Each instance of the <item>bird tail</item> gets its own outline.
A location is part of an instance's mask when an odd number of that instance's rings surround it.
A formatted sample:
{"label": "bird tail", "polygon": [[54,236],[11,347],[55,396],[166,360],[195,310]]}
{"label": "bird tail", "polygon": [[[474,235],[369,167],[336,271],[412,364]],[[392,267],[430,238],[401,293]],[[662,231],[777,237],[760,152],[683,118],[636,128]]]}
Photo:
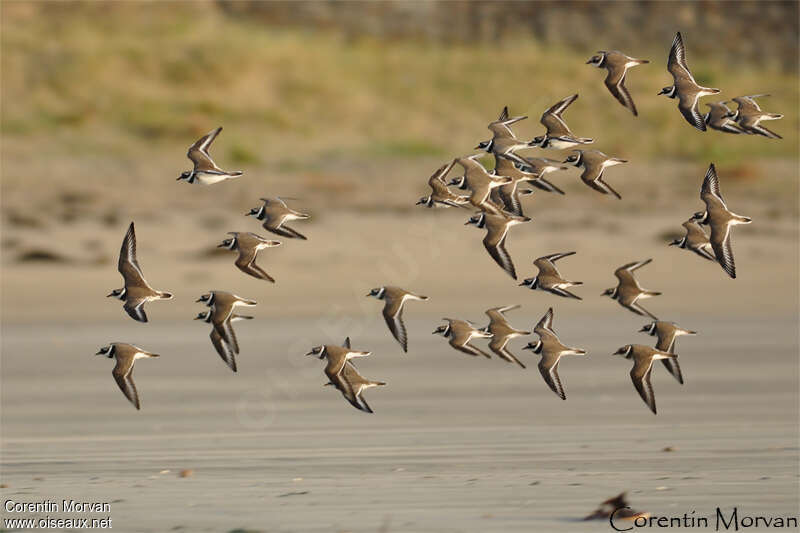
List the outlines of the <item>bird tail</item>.
{"label": "bird tail", "polygon": [[375,386],[384,386],[388,384],[386,382],[378,381],[372,381],[371,380],[370,385]]}
{"label": "bird tail", "polygon": [[656,291],[645,291],[644,294],[648,296],[658,296],[662,294],[662,292]]}
{"label": "bird tail", "polygon": [[147,354],[146,357],[151,358],[157,358],[161,356],[158,354]]}
{"label": "bird tail", "polygon": [[158,296],[159,296],[160,299],[171,299],[173,298],[173,294],[168,292],[159,292]]}

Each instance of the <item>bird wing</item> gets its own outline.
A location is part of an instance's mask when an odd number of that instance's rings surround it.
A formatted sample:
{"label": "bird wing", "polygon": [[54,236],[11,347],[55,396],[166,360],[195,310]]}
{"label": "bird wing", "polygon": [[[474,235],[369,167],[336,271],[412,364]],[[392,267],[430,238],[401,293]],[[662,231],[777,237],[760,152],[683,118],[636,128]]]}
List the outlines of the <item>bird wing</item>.
{"label": "bird wing", "polygon": [[144,305],[147,300],[143,298],[126,298],[123,308],[131,318],[137,321],[145,323],[149,321],[144,309]]}
{"label": "bird wing", "polygon": [[634,366],[630,373],[632,381],[636,389],[643,400],[654,414],[657,413],[654,393],[651,382],[652,359],[638,360],[634,363]]}
{"label": "bird wing", "polygon": [[131,222],[122,243],[118,263],[118,270],[124,278],[126,286],[135,285],[149,287],[144,279],[143,274],[137,260],[135,231],[133,222]]}
{"label": "bird wing", "polygon": [[559,356],[542,356],[538,366],[541,374],[547,384],[562,400],[566,399],[565,393],[558,372]]}
{"label": "bird wing", "polygon": [[208,148],[222,129],[222,127],[218,127],[201,138],[192,145],[187,152],[187,156],[194,164],[195,170],[212,171],[220,171],[208,153]]}
{"label": "bird wing", "polygon": [[512,259],[505,246],[506,237],[508,232],[507,226],[497,231],[492,231],[491,228],[487,228],[487,233],[483,241],[484,246],[490,255],[500,267],[507,272],[515,281],[517,277]]}
{"label": "bird wing", "polygon": [[574,94],[558,102],[544,112],[540,120],[541,124],[547,128],[547,134],[551,136],[574,136],[561,116],[565,109],[577,99],[578,95]]}
{"label": "bird wing", "polygon": [[210,338],[215,349],[222,359],[232,371],[237,372],[237,367],[234,350],[215,327],[210,331]]}
{"label": "bird wing", "polygon": [[[701,198],[710,208],[709,201],[716,204],[718,202],[722,204],[722,207],[726,207],[724,200],[722,196],[718,177],[716,172],[715,165],[711,163],[704,178],[701,190]],[[713,197],[717,200],[710,199],[709,196]]]}
{"label": "bird wing", "polygon": [[728,275],[732,278],[736,278],[736,273],[734,257],[732,248],[730,231],[731,225],[711,219],[710,225],[711,229],[711,234],[709,240],[717,260]]}
{"label": "bird wing", "polygon": [[218,320],[214,320],[213,325],[214,328],[225,342],[229,345],[235,354],[239,354],[239,347],[235,332],[232,326],[232,306],[231,310],[224,319]]}
{"label": "bird wing", "polygon": [[130,357],[118,357],[114,368],[112,374],[120,389],[129,401],[135,406],[137,410],[141,408],[137,390],[133,378],[133,369],[134,359],[131,355]]}
{"label": "bird wing", "polygon": [[697,85],[689,69],[685,55],[685,48],[680,31],[678,32],[674,39],[670,50],[667,68],[672,75],[676,83],[682,80],[688,80]]}
{"label": "bird wing", "polygon": [[387,299],[383,309],[383,315],[387,325],[392,334],[400,344],[404,352],[407,352],[407,332],[402,315],[404,298],[401,296],[397,298]]}
{"label": "bird wing", "polygon": [[704,115],[699,111],[698,102],[700,94],[693,91],[685,92],[678,91],[679,99],[678,106],[679,110],[687,121],[699,130],[706,131],[706,123]]}
{"label": "bird wing", "polygon": [[614,97],[625,107],[631,110],[634,116],[638,116],[637,109],[631,96],[624,83],[626,77],[627,69],[623,67],[609,69],[608,74],[604,81],[606,86]]}

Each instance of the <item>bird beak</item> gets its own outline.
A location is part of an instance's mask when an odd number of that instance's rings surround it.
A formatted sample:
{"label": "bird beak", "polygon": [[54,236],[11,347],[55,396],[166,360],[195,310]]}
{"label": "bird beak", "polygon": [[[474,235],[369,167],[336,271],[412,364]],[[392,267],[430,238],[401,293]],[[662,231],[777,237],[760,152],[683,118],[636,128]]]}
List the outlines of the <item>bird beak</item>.
{"label": "bird beak", "polygon": [[522,286],[526,285],[526,283],[524,280],[523,282],[518,284],[518,286]]}
{"label": "bird beak", "polygon": [[103,352],[99,351],[94,355],[103,355]]}
{"label": "bird beak", "polygon": [[176,180],[176,181],[180,181],[182,178],[183,177],[178,177]]}
{"label": "bird beak", "polygon": [[268,243],[267,243],[269,247],[274,247],[282,245],[280,241],[271,240],[273,241],[268,241]]}
{"label": "bird beak", "polygon": [[205,301],[201,298],[200,298],[196,300],[195,303],[201,302]]}
{"label": "bird beak", "polygon": [[436,330],[431,333],[433,334],[437,334],[438,332],[438,330]]}
{"label": "bird beak", "polygon": [[463,224],[465,225],[469,225],[470,223],[469,219],[468,221]]}
{"label": "bird beak", "polygon": [[110,293],[105,297],[110,297],[114,296],[114,295],[113,291],[112,293]]}
{"label": "bird beak", "polygon": [[251,216],[253,214],[250,212],[248,212],[243,215],[247,216]]}
{"label": "bird beak", "polygon": [[219,244],[215,247],[221,248],[222,247],[226,247],[227,245],[223,243]]}
{"label": "bird beak", "polygon": [[311,351],[305,354],[307,356],[315,355],[313,351]]}
{"label": "bird beak", "polygon": [[644,326],[638,331],[640,332],[644,332],[648,331],[648,326]]}
{"label": "bird beak", "polygon": [[193,320],[198,320],[202,317],[197,316],[193,318],[195,319]]}
{"label": "bird beak", "polygon": [[590,64],[592,63],[592,59],[591,59],[587,61],[586,60],[586,64]]}

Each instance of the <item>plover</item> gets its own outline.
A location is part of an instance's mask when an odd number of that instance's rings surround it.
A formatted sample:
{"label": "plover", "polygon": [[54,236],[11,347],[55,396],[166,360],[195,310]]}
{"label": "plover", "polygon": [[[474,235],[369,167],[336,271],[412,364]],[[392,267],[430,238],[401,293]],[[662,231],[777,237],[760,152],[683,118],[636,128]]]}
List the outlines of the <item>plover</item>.
{"label": "plover", "polygon": [[209,294],[201,296],[198,302],[203,302],[210,307],[209,311],[200,313],[194,318],[212,324],[212,329],[209,336],[216,351],[233,372],[238,371],[235,357],[240,352],[238,341],[231,323],[240,320],[248,320],[254,318],[251,316],[239,315],[233,312],[236,306],[252,306],[257,305],[255,301],[242,298],[230,293],[219,291],[214,291]]}
{"label": "plover", "polygon": [[685,236],[679,239],[675,239],[668,244],[671,246],[677,246],[683,249],[687,249],[693,252],[703,258],[712,261],[716,261],[716,257],[709,241],[708,237],[702,228],[693,217],[682,224],[686,231]]}
{"label": "plover", "polygon": [[133,378],[133,369],[135,360],[142,358],[155,358],[160,356],[130,344],[115,342],[101,348],[95,355],[103,355],[108,358],[116,358],[116,363],[112,374],[120,389],[129,401],[139,410],[140,404],[138,393]]}
{"label": "plover", "polygon": [[632,359],[634,364],[630,374],[633,383],[640,396],[654,414],[657,413],[654,393],[651,382],[651,374],[653,361],[666,358],[676,359],[677,355],[658,350],[645,345],[635,344],[631,345],[629,344],[618,349],[613,355],[622,355],[627,359]]}
{"label": "plover", "polygon": [[464,176],[453,178],[448,185],[456,185],[461,190],[470,190],[469,203],[482,211],[498,215],[502,215],[502,208],[491,201],[490,194],[492,189],[513,182],[512,178],[504,176],[498,176],[491,174],[476,160],[482,154],[476,154],[469,156],[456,158],[455,163],[461,166],[465,172]]}
{"label": "plover", "polygon": [[554,263],[562,258],[573,255],[577,252],[571,252],[550,254],[536,259],[533,263],[539,270],[538,276],[526,279],[519,285],[528,287],[532,290],[539,289],[564,297],[580,300],[583,299],[566,289],[571,287],[582,285],[583,282],[568,281],[562,277]]}
{"label": "plover", "polygon": [[216,247],[222,247],[238,251],[238,255],[235,264],[241,271],[258,279],[266,280],[274,283],[276,281],[270,276],[259,266],[255,262],[259,251],[265,248],[279,246],[281,241],[267,240],[251,232],[227,232],[234,237],[226,239]]}
{"label": "plover", "polygon": [[627,71],[632,67],[644,64],[649,63],[649,60],[636,59],[628,56],[618,51],[599,51],[586,63],[601,68],[605,68],[608,72],[604,82],[606,86],[611,93],[622,105],[630,110],[634,116],[638,115],[637,109],[629,92],[625,86],[625,82]]}
{"label": "plover", "polygon": [[295,238],[307,240],[305,236],[292,228],[285,225],[288,222],[295,220],[306,220],[311,216],[289,208],[285,202],[279,198],[259,198],[264,203],[261,207],[251,209],[245,216],[255,216],[258,220],[263,221],[263,228],[278,235],[289,238]]}
{"label": "plover", "polygon": [[482,330],[492,334],[489,344],[490,350],[503,360],[515,363],[523,368],[527,367],[506,348],[509,341],[514,338],[521,336],[530,335],[531,331],[517,330],[512,327],[504,315],[505,312],[519,308],[519,305],[510,305],[512,306],[497,307],[486,310],[485,313],[490,319],[490,323]]}
{"label": "plover", "polygon": [[585,350],[565,346],[559,339],[552,328],[553,320],[553,311],[552,306],[534,328],[534,332],[539,336],[540,340],[535,343],[528,343],[524,348],[542,356],[538,365],[541,374],[547,384],[563,401],[567,398],[558,373],[558,366],[561,357],[565,355],[587,355]]}
{"label": "plover", "polygon": [[697,84],[690,71],[686,62],[684,42],[679,31],[673,41],[670,52],[667,67],[673,78],[674,82],[672,86],[663,88],[659,93],[673,99],[678,98],[678,108],[688,122],[701,131],[706,131],[706,124],[705,119],[698,109],[698,101],[700,97],[719,93],[720,89],[703,87]]}
{"label": "plover", "polygon": [[745,131],[749,133],[757,134],[774,139],[782,139],[781,136],[765,127],[760,124],[762,121],[775,120],[783,118],[782,114],[763,112],[755,101],[756,98],[770,95],[761,93],[760,95],[742,96],[731,99],[738,104],[738,108],[733,117],[737,124]]}
{"label": "plover", "polygon": [[354,358],[370,356],[372,352],[353,350],[347,342],[345,346],[340,347],[335,345],[323,345],[314,347],[305,355],[310,356],[314,356],[320,359],[327,359],[327,363],[324,371],[329,380],[335,383],[347,362]]}
{"label": "plover", "polygon": [[[373,413],[373,411],[362,395],[365,390],[374,387],[381,386],[385,386],[387,382],[369,380],[360,375],[355,366],[351,361],[347,361],[339,374],[325,384],[327,386],[334,386],[352,406],[360,410],[369,413]],[[350,338],[346,337],[343,347],[347,349],[351,349]]]}
{"label": "plover", "polygon": [[531,144],[542,148],[563,149],[571,148],[578,145],[592,143],[593,139],[576,137],[571,131],[561,116],[566,108],[570,105],[578,98],[578,94],[574,94],[556,103],[543,113],[540,120],[541,124],[545,126],[547,130],[546,134],[535,138],[531,142]]}
{"label": "plover", "polygon": [[620,164],[627,163],[627,160],[610,157],[603,153],[597,150],[575,150],[576,154],[568,156],[564,163],[573,165],[584,169],[580,177],[583,182],[590,187],[604,194],[611,193],[619,199],[622,197],[610,185],[603,180],[603,175],[606,168]]}
{"label": "plover", "polygon": [[206,185],[211,185],[229,179],[236,178],[242,175],[244,171],[225,171],[219,168],[214,162],[208,153],[208,149],[222,129],[222,127],[218,127],[201,138],[190,146],[186,156],[193,162],[193,170],[189,171],[184,171],[176,180],[185,180],[189,183],[196,183]]}
{"label": "plover", "polygon": [[532,220],[528,217],[508,216],[503,216],[484,213],[473,215],[464,225],[473,225],[479,228],[485,228],[487,232],[482,242],[489,254],[501,268],[503,268],[513,279],[517,279],[516,273],[512,259],[505,246],[507,236],[510,227]]}
{"label": "plover", "polygon": [[620,305],[639,315],[646,315],[656,320],[658,318],[642,307],[638,300],[660,295],[660,292],[646,290],[641,287],[635,278],[633,272],[638,269],[650,263],[653,259],[648,259],[643,261],[629,263],[615,270],[614,274],[619,280],[617,287],[608,289],[602,294],[618,301]]}
{"label": "plover", "polygon": [[124,288],[114,290],[106,297],[114,297],[125,302],[122,307],[132,319],[142,322],[149,322],[144,309],[144,304],[153,300],[173,298],[171,293],[156,290],[150,287],[144,277],[137,259],[136,248],[136,239],[133,221],[131,222],[123,240],[118,261],[118,270],[124,278]]}
{"label": "plover", "polygon": [[721,195],[719,183],[714,164],[711,163],[703,182],[700,195],[706,206],[706,211],[696,213],[693,218],[701,224],[710,225],[710,235],[709,239],[717,261],[731,278],[736,278],[736,271],[731,241],[731,228],[735,225],[752,223],[752,218],[738,215],[728,210],[726,205]]}
{"label": "plover", "polygon": [[508,113],[508,108],[505,106],[497,120],[492,122],[488,125],[488,129],[492,132],[493,136],[492,140],[480,142],[475,149],[481,149],[487,152],[495,154],[495,156],[512,153],[517,150],[532,147],[530,141],[518,140],[510,128],[512,124],[528,118],[527,116],[518,116],[509,118]]}
{"label": "plover", "polygon": [[[214,324],[214,313],[213,308],[211,310],[199,313],[194,319],[209,323],[212,323],[212,329],[209,336],[215,349],[222,359],[233,372],[237,372],[237,365],[235,357],[239,353],[238,342],[234,336],[232,341],[236,343],[235,347],[226,337],[227,333],[221,332],[219,328]],[[234,330],[230,327],[230,323],[240,320],[249,320],[254,318],[251,316],[246,316],[233,313],[228,317],[227,324],[232,334]]]}
{"label": "plover", "polygon": [[238,306],[254,306],[258,303],[254,300],[241,297],[229,292],[212,290],[200,296],[195,302],[204,303],[207,307],[218,306],[224,308],[231,308]]}
{"label": "plover", "polygon": [[495,204],[502,206],[506,212],[519,216],[523,216],[520,197],[533,194],[532,190],[519,188],[522,183],[532,185],[541,190],[558,193],[564,195],[563,191],[544,178],[540,172],[533,172],[539,170],[528,166],[521,168],[528,163],[529,159],[516,159],[504,155],[497,157],[493,174],[500,176],[510,177],[512,182],[493,189],[491,193],[491,198]]}
{"label": "plover", "polygon": [[[670,322],[660,321],[654,321],[646,325],[640,331],[645,332],[652,336],[657,336],[656,349],[664,352],[675,353],[674,346],[677,337],[683,335],[696,335],[695,331],[682,329],[675,324]],[[676,379],[680,384],[684,383],[680,367],[677,359],[671,358],[666,358],[661,361],[667,369]]]}
{"label": "plover", "polygon": [[489,354],[471,344],[470,341],[475,338],[490,338],[492,334],[476,328],[469,322],[461,320],[447,318],[443,318],[449,324],[440,326],[431,333],[435,334],[439,334],[448,339],[450,346],[459,351],[473,356],[477,356],[481,355],[487,358],[492,358]]}
{"label": "plover", "polygon": [[371,289],[367,296],[371,296],[384,301],[383,316],[389,329],[394,337],[400,344],[404,352],[407,352],[407,331],[402,317],[403,307],[406,301],[411,300],[423,301],[428,300],[427,296],[418,295],[397,287],[389,286],[385,286],[377,288]]}
{"label": "plover", "polygon": [[548,158],[540,157],[527,157],[519,156],[523,163],[518,166],[522,172],[534,175],[537,178],[529,179],[530,183],[538,188],[548,192],[555,192],[564,196],[564,191],[558,188],[544,177],[547,174],[560,170],[568,170],[568,167],[563,165],[560,161]]}
{"label": "plover", "polygon": [[710,102],[705,104],[710,108],[708,113],[704,116],[704,120],[707,126],[713,129],[724,132],[734,134],[746,133],[733,119],[734,113],[727,107],[726,102]]}
{"label": "plover", "polygon": [[469,203],[469,196],[458,195],[450,191],[444,179],[455,164],[455,159],[449,163],[443,165],[432,174],[428,181],[431,191],[430,196],[421,197],[416,205],[422,205],[431,208],[437,205],[445,207],[463,207]]}

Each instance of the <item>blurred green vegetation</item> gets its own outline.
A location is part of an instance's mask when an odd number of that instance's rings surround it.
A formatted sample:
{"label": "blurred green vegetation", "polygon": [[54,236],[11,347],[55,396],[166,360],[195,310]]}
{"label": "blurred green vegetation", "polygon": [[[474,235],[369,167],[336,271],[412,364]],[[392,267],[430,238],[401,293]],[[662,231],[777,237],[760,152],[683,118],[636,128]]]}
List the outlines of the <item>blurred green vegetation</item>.
{"label": "blurred green vegetation", "polygon": [[353,39],[337,32],[298,28],[281,29],[226,14],[214,4],[196,3],[133,4],[124,2],[95,4],[6,2],[2,4],[2,133],[5,140],[18,138],[50,152],[132,154],[146,146],[148,150],[183,151],[197,136],[220,124],[225,127],[227,163],[244,165],[270,161],[302,172],[304,159],[335,151],[342,158],[350,155],[407,158],[469,154],[478,141],[488,138],[487,124],[507,104],[513,114],[528,114],[531,118],[514,126],[519,136],[532,137],[542,132],[537,120],[544,108],[576,91],[581,97],[564,115],[576,135],[595,137],[595,147],[613,155],[722,161],[733,164],[753,158],[796,157],[798,146],[798,80],[795,74],[717,60],[692,48],[693,34],[685,34],[688,61],[699,81],[722,89],[725,100],[740,94],[772,93],[761,101],[764,109],[785,114],[785,119],[768,124],[785,140],[696,132],[676,110],[676,102],[655,94],[672,81],[665,67],[670,41],[656,42],[642,34],[641,45],[623,51],[652,61],[629,72],[627,84],[641,112],[638,120],[617,103],[603,85],[604,72],[584,63],[604,42],[581,53],[555,45],[545,46],[529,39],[447,45],[411,40],[381,41],[368,37]]}

